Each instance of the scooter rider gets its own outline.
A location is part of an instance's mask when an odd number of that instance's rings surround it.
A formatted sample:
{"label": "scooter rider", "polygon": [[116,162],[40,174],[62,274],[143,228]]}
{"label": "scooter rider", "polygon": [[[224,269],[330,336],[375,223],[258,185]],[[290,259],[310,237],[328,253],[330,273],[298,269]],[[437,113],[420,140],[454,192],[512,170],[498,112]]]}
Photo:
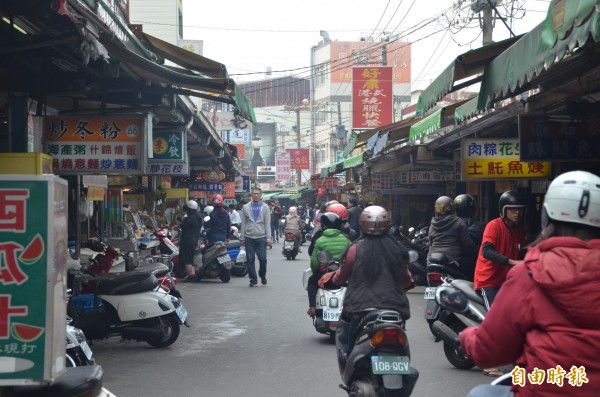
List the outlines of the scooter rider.
{"label": "scooter rider", "polygon": [[[333,212],[342,218],[342,220],[348,218],[348,213],[345,207],[336,200],[328,201],[324,206],[324,210],[322,214],[326,212]],[[308,249],[308,253],[312,256],[314,249],[315,244],[317,240],[321,237],[323,233],[323,229],[319,221],[319,226],[316,226],[313,231],[312,238],[311,242]],[[343,224],[342,231],[345,232]],[[351,237],[346,233],[347,237]],[[339,206],[335,205],[339,203]],[[330,211],[330,207],[332,210]],[[344,223],[344,221],[341,222]]]}
{"label": "scooter rider", "polygon": [[285,216],[284,227],[284,237],[285,239],[285,234],[290,233],[294,234],[296,238],[295,244],[299,252],[303,252],[300,250],[301,234],[301,230],[303,226],[303,222],[301,220],[298,216],[296,207],[290,207],[288,215]]}
{"label": "scooter rider", "polygon": [[[477,251],[477,247],[471,239],[465,223],[455,214],[453,200],[447,196],[441,196],[436,200],[434,210],[435,214],[430,226],[428,234],[429,243],[428,262],[432,253],[442,253],[451,261],[458,261],[461,265],[461,269],[467,278],[473,279],[473,269],[467,269],[462,266],[466,256],[470,253],[471,255]],[[470,274],[467,270],[471,270]]]}
{"label": "scooter rider", "polygon": [[341,352],[343,362],[352,349],[354,341],[353,329],[357,326],[362,316],[374,309],[385,309],[397,311],[405,321],[410,318],[410,309],[406,291],[415,286],[408,270],[408,251],[392,236],[388,234],[391,226],[391,216],[385,208],[378,206],[369,206],[363,210],[359,218],[359,223],[363,236],[349,247],[344,257],[341,261],[341,267],[334,272],[325,274],[319,281],[318,285],[323,288],[330,286],[339,286],[348,281],[348,285],[343,303],[343,311],[337,326],[339,340],[344,341],[348,347],[347,352]]}
{"label": "scooter rider", "polygon": [[342,220],[338,215],[332,212],[325,212],[321,217],[321,226],[323,231],[322,236],[316,240],[314,249],[311,258],[311,265],[312,275],[308,278],[307,288],[309,303],[309,307],[307,314],[311,317],[316,316],[316,295],[318,288],[317,283],[321,276],[327,272],[327,269],[320,269],[321,264],[317,258],[318,253],[322,251],[329,252],[332,256],[334,261],[339,261],[342,256],[351,244],[347,236],[341,232]]}
{"label": "scooter rider", "polygon": [[223,199],[221,195],[214,195],[212,198],[212,202],[214,209],[209,215],[210,220],[206,223],[208,244],[212,244],[219,241],[228,243],[231,226],[231,222],[229,214],[223,207]]}
{"label": "scooter rider", "polygon": [[599,395],[600,371],[600,307],[597,303],[600,298],[600,290],[597,286],[600,275],[600,177],[585,171],[571,171],[558,176],[550,183],[545,196],[541,215],[542,230],[535,242],[530,245],[523,261],[512,266],[494,301],[492,308],[480,326],[467,328],[460,333],[460,345],[472,361],[481,368],[515,363],[512,386],[481,385],[472,390],[470,396],[556,397],[561,396],[591,397]]}
{"label": "scooter rider", "polygon": [[475,220],[476,206],[475,200],[470,194],[460,194],[454,198],[454,206],[457,216],[462,219],[466,226],[471,239],[477,248],[475,251],[467,252],[463,257],[463,262],[461,262],[461,267],[464,267],[466,273],[472,276],[474,275],[476,261],[483,237],[484,225]]}

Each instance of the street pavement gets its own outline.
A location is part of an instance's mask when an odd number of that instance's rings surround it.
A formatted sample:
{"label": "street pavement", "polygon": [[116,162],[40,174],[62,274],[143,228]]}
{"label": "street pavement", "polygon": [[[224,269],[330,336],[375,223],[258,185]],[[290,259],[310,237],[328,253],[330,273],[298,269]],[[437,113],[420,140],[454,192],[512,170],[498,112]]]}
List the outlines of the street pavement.
{"label": "street pavement", "polygon": [[[94,342],[93,349],[97,361],[104,368],[104,385],[119,397],[140,396],[150,397],[157,396],[185,397],[190,396],[290,396],[345,396],[345,392],[338,387],[340,380],[334,348],[328,337],[317,333],[307,315],[307,297],[302,285],[302,272],[310,266],[306,244],[296,260],[288,261],[281,255],[281,243],[276,243],[268,255],[268,285],[255,288],[248,288],[248,278],[232,278],[228,284],[217,279],[179,285],[188,314],[191,328],[182,327],[180,338],[169,348],[156,349],[142,342],[120,341],[118,337]],[[411,365],[420,370],[420,378],[412,396],[465,396],[474,385],[492,381],[476,368],[469,370],[457,370],[445,360],[441,343],[435,343],[423,316],[424,303],[422,286],[409,292],[412,313],[407,328],[411,351]]]}

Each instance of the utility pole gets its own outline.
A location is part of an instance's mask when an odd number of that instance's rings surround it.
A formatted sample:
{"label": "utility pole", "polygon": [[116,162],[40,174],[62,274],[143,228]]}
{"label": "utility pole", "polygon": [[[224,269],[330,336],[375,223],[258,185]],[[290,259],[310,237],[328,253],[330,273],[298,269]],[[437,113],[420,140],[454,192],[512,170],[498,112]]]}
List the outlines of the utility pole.
{"label": "utility pole", "polygon": [[[301,149],[301,138],[300,117],[300,108],[299,106],[296,110],[297,123],[296,126],[296,137],[297,149]],[[297,169],[296,171],[297,175],[296,174],[297,182],[297,186],[301,186],[301,169]]]}
{"label": "utility pole", "polygon": [[492,11],[492,7],[490,4],[486,4],[483,8],[482,13],[483,13],[482,20],[482,43],[484,46],[493,43],[493,26]]}

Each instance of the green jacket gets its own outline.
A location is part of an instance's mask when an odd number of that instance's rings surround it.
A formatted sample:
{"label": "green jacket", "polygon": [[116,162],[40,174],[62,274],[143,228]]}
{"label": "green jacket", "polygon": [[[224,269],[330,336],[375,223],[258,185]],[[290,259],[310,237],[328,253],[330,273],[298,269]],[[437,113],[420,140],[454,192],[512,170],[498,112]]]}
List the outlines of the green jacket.
{"label": "green jacket", "polygon": [[316,242],[311,258],[311,268],[313,272],[317,272],[320,266],[317,256],[320,251],[325,251],[330,253],[333,257],[335,261],[339,261],[341,257],[346,251],[351,244],[351,242],[346,235],[339,230],[335,229],[326,229]]}

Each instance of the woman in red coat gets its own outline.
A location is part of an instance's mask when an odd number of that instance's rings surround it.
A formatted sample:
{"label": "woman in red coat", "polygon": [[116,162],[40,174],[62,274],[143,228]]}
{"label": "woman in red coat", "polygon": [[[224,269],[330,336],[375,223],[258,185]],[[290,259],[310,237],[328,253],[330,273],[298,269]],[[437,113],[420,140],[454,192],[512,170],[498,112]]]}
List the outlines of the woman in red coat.
{"label": "woman in red coat", "polygon": [[512,373],[512,387],[481,385],[472,390],[470,396],[491,396],[544,397],[574,396],[583,397],[600,396],[600,291],[598,285],[600,278],[600,177],[584,171],[573,171],[558,176],[550,185],[544,200],[541,234],[529,249],[523,262],[510,270],[484,322],[478,327],[469,327],[460,334],[461,345],[469,357],[480,367],[485,368],[516,363]]}

